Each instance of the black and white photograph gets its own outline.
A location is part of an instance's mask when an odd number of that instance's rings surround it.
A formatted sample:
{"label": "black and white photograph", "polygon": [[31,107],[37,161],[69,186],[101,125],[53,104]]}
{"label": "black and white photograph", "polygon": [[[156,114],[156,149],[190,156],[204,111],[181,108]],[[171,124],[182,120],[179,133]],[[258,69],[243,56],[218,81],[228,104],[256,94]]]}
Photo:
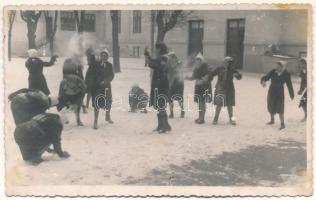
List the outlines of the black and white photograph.
{"label": "black and white photograph", "polygon": [[10,196],[21,195],[45,196],[136,195],[203,195],[238,195],[242,196],[271,195],[312,195],[312,51],[312,39],[311,6],[307,4],[282,6],[274,4],[266,5],[245,4],[223,5],[145,6],[112,6],[108,5],[80,6],[8,6],[3,10],[4,60],[4,127],[6,194]]}

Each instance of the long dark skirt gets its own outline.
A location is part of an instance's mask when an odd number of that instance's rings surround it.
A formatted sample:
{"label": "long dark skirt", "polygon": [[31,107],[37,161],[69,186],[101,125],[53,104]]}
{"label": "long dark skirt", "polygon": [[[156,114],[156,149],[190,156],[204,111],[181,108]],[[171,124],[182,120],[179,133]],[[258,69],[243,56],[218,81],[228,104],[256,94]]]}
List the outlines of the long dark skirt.
{"label": "long dark skirt", "polygon": [[28,80],[29,84],[29,89],[35,90],[39,90],[43,92],[44,94],[48,95],[50,94],[50,90],[49,89],[45,78],[43,74],[36,74],[34,75],[30,75]]}
{"label": "long dark skirt", "polygon": [[279,114],[284,114],[284,93],[282,93],[278,95],[274,95],[272,91],[270,90],[269,89],[267,100],[267,105],[269,113],[274,114],[278,113]]}

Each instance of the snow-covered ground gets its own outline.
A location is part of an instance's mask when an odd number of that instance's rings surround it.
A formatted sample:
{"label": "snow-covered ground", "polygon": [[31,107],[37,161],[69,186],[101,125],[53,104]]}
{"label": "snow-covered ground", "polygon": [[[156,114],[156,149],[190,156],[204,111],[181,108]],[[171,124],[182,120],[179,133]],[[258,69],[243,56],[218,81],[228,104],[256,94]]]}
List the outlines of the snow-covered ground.
{"label": "snow-covered ground", "polygon": [[[221,169],[229,169],[241,180],[228,182],[224,185],[234,185],[247,184],[245,177],[250,178],[258,173],[265,172],[263,169],[276,170],[271,179],[264,174],[258,178],[256,183],[248,183],[258,185],[284,185],[301,184],[305,177],[305,164],[306,123],[299,122],[303,116],[302,111],[298,108],[299,96],[291,101],[286,90],[285,115],[286,129],[279,132],[279,121],[273,126],[264,125],[270,119],[266,107],[266,97],[268,87],[264,88],[259,84],[260,75],[244,73],[243,79],[235,82],[237,107],[234,108],[234,113],[237,118],[237,126],[228,125],[227,111],[223,108],[218,126],[211,125],[214,114],[211,108],[207,113],[205,125],[195,125],[194,120],[197,116],[196,106],[193,101],[194,82],[185,81],[185,99],[186,115],[184,119],[179,118],[179,111],[175,112],[176,118],[169,120],[173,130],[167,134],[159,134],[152,132],[156,125],[156,114],[153,110],[146,114],[128,112],[128,92],[131,86],[136,83],[149,93],[150,77],[150,70],[144,67],[144,61],[140,59],[121,59],[121,73],[116,74],[112,84],[114,100],[112,112],[112,118],[115,124],[109,124],[104,121],[104,113],[101,112],[98,130],[92,130],[93,118],[93,111],[90,106],[88,114],[81,114],[82,120],[85,126],[81,127],[76,126],[73,113],[68,113],[71,123],[64,126],[62,141],[62,147],[72,155],[69,159],[59,159],[56,155],[44,154],[43,158],[48,161],[36,166],[30,166],[23,162],[18,148],[13,137],[14,125],[7,98],[8,94],[27,85],[28,74],[24,65],[25,59],[16,58],[5,66],[5,106],[6,113],[5,122],[6,172],[7,184],[18,185],[65,185],[69,184],[84,185],[151,184],[171,184],[163,180],[177,173],[173,166],[184,170],[191,166],[190,170],[200,174],[183,174],[189,182],[174,181],[178,184],[197,184],[218,185],[215,181],[203,181],[203,173],[207,175],[214,173],[219,178],[225,178],[228,172],[219,173],[211,166],[206,163],[227,154],[234,155],[233,164],[216,164]],[[44,70],[45,75],[53,97],[57,94],[62,75],[62,67],[63,59],[59,58],[55,65]],[[262,151],[259,157],[252,153],[253,157],[242,157],[242,152],[253,147],[275,148],[275,151]],[[237,169],[238,162],[246,162],[251,161],[259,161],[260,165],[247,166],[247,169]],[[204,161],[203,169],[192,168],[194,161]],[[159,172],[166,171],[170,173],[165,177],[153,172]],[[285,141],[301,145],[278,145]],[[294,83],[294,87],[296,94],[299,86],[297,79]],[[297,149],[297,154],[289,154],[293,149]],[[48,112],[56,112],[56,108],[51,108]],[[282,167],[288,170],[276,171]],[[279,177],[278,181],[274,182],[274,178]],[[275,169],[273,163],[278,163]],[[150,179],[162,180],[157,182]]]}

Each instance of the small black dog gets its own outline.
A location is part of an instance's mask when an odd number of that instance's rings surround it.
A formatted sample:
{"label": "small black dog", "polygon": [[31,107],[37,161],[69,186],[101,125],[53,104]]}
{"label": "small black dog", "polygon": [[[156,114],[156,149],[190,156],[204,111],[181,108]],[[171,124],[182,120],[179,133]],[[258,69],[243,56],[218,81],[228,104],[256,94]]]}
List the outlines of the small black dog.
{"label": "small black dog", "polygon": [[137,85],[133,85],[131,88],[131,90],[129,92],[129,98],[130,112],[135,112],[138,110],[139,110],[143,113],[147,113],[147,106],[149,98],[147,93],[141,88]]}

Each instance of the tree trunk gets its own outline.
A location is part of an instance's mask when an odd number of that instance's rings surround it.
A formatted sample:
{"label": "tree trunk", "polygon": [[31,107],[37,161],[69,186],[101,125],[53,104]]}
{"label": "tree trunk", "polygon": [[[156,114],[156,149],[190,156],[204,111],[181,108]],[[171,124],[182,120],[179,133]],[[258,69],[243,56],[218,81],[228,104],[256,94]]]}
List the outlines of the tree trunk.
{"label": "tree trunk", "polygon": [[120,67],[120,55],[119,38],[119,32],[118,15],[118,11],[110,11],[111,15],[112,23],[112,44],[113,58],[114,72],[116,73],[121,72]]}
{"label": "tree trunk", "polygon": [[11,61],[12,55],[11,48],[11,44],[12,32],[12,28],[10,27],[8,34],[8,60]]}
{"label": "tree trunk", "polygon": [[28,35],[27,33],[28,41],[28,48],[31,49],[35,49],[36,47],[36,41],[35,39],[36,37],[33,26],[32,24],[28,24],[27,26],[28,30]]}
{"label": "tree trunk", "polygon": [[151,51],[151,55],[154,55],[154,51],[155,47],[154,49],[155,41],[154,42],[155,38],[154,40],[155,32],[155,12],[153,9],[151,12],[151,30],[150,35]]}
{"label": "tree trunk", "polygon": [[49,45],[51,56],[55,55],[54,54],[54,38],[50,38],[49,43]]}
{"label": "tree trunk", "polygon": [[162,30],[158,30],[156,41],[156,45],[158,43],[163,43],[165,38],[166,32]]}
{"label": "tree trunk", "polygon": [[10,11],[9,14],[9,23],[8,38],[8,60],[11,61],[12,55],[11,44],[12,36],[12,32],[13,24],[15,19],[16,11]]}

